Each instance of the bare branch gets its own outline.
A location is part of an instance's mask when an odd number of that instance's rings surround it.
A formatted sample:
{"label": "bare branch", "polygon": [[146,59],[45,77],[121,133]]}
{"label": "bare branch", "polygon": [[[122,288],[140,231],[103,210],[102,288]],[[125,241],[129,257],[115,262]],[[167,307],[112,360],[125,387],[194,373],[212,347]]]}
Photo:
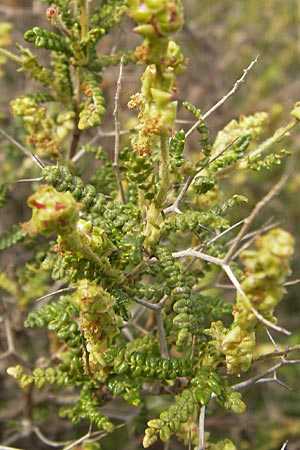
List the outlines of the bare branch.
{"label": "bare branch", "polygon": [[203,245],[199,246],[199,250],[201,247],[205,247],[206,248],[210,246],[222,237],[230,232],[239,226],[244,223],[244,219],[234,224],[229,228],[220,233]]}
{"label": "bare branch", "polygon": [[284,286],[291,286],[297,284],[299,284],[300,283],[300,279],[295,279],[297,280],[291,280],[285,283]]}
{"label": "bare branch", "polygon": [[56,290],[38,298],[37,300],[36,298],[36,302],[38,302],[45,299],[50,298],[55,295],[64,292],[69,292],[74,290],[77,288],[74,286],[69,286],[69,287]]}
{"label": "bare branch", "polygon": [[286,335],[291,335],[291,332],[282,327],[279,326],[271,322],[263,317],[252,305],[249,299],[243,290],[240,284],[235,276],[232,271],[229,265],[225,264],[222,264],[222,267],[225,272],[232,283],[234,285],[241,296],[243,301],[248,309],[254,314],[258,321],[262,323],[267,327],[271,328]]}
{"label": "bare branch", "polygon": [[263,378],[257,381],[256,384],[257,384],[276,383],[285,389],[292,391],[292,389],[286,384],[277,378],[276,371],[273,375],[273,377],[265,378]]}
{"label": "bare branch", "polygon": [[288,347],[283,350],[277,350],[273,352],[261,355],[254,360],[254,362],[255,362],[276,357],[286,356],[293,351],[295,351],[300,350],[300,344],[289,347]]}
{"label": "bare branch", "polygon": [[248,309],[254,314],[258,321],[262,323],[266,326],[284,334],[288,335],[292,334],[288,330],[273,323],[266,319],[253,307],[251,302],[243,290],[239,282],[232,271],[230,267],[226,261],[226,256],[223,260],[214,257],[210,255],[197,251],[192,248],[188,248],[190,249],[171,253],[174,258],[188,257],[190,256],[198,258],[216,265],[220,266],[227,275],[230,280],[235,287],[237,291],[241,296],[241,298]]}
{"label": "bare branch", "polygon": [[0,360],[3,360],[12,356],[21,364],[27,367],[28,367],[28,362],[16,351],[16,347],[14,341],[13,331],[11,326],[11,322],[9,318],[10,317],[6,317],[4,321],[5,332],[7,344],[7,350],[3,353],[0,356]]}
{"label": "bare branch", "polygon": [[[74,441],[54,441],[47,438],[38,427],[33,427],[33,431],[42,442],[50,446],[55,448],[64,447],[64,450],[70,450],[85,441],[88,442],[94,442],[107,435],[107,432],[103,431],[98,431],[92,432],[92,425],[90,425],[88,432],[84,435]],[[119,428],[125,425],[121,424],[116,427]]]}
{"label": "bare branch", "polygon": [[165,214],[173,212],[177,213],[177,214],[182,212],[179,209],[179,205],[182,201],[186,193],[194,179],[196,175],[197,175],[203,170],[207,168],[213,162],[221,156],[222,156],[225,151],[229,149],[238,138],[236,138],[231,142],[224,148],[212,157],[211,158],[205,166],[203,166],[197,170],[194,174],[190,175],[189,175],[178,196],[174,202],[173,204],[166,208],[165,207],[164,214]]}
{"label": "bare branch", "polygon": [[159,339],[161,352],[161,357],[164,358],[169,358],[169,356],[166,339],[164,325],[163,323],[161,310],[156,310],[155,313],[156,321],[158,332]]}
{"label": "bare branch", "polygon": [[282,361],[280,362],[268,369],[266,371],[251,378],[242,382],[232,386],[232,389],[236,391],[246,388],[252,385],[257,383],[260,379],[264,378],[280,369],[282,367],[288,365],[300,365],[300,360],[285,360],[287,361]]}
{"label": "bare branch", "polygon": [[61,447],[69,444],[71,442],[69,441],[62,442],[60,441],[54,441],[47,438],[38,427],[34,427],[33,430],[33,431],[40,440],[45,444],[55,448]]}
{"label": "bare branch", "polygon": [[223,265],[223,261],[220,259],[207,254],[203,253],[192,248],[176,252],[173,252],[172,255],[175,259],[185,257],[195,257],[214,264],[221,266]]}
{"label": "bare branch", "polygon": [[132,300],[137,303],[144,306],[149,309],[153,310],[154,311],[158,311],[160,308],[158,304],[154,304],[149,302],[145,300],[139,299],[135,297]]}
{"label": "bare branch", "polygon": [[224,264],[228,264],[234,254],[239,246],[240,242],[247,232],[252,223],[259,213],[264,206],[269,203],[272,198],[278,194],[286,182],[288,178],[288,173],[284,173],[280,179],[264,197],[257,203],[249,216],[244,220],[244,224],[239,233],[233,244],[228,251],[224,259]]}
{"label": "bare branch", "polygon": [[204,450],[205,448],[205,405],[204,405],[200,408],[199,421],[199,443],[198,450]]}
{"label": "bare branch", "polygon": [[12,137],[5,132],[1,127],[0,129],[0,134],[1,134],[10,142],[18,148],[21,152],[34,161],[35,164],[39,166],[39,168],[43,169],[45,166],[45,164],[35,155],[30,151],[28,150],[22,145]]}
{"label": "bare branch", "polygon": [[115,97],[115,105],[113,113],[115,120],[115,139],[114,156],[113,167],[115,174],[116,179],[118,188],[121,198],[122,202],[125,203],[126,201],[125,194],[122,183],[118,162],[119,158],[120,148],[120,133],[119,110],[119,100],[121,89],[121,84],[123,69],[123,64],[124,56],[121,57],[119,75],[117,82],[117,87]]}
{"label": "bare branch", "polygon": [[227,101],[229,97],[231,97],[237,90],[240,85],[244,82],[246,77],[258,60],[259,56],[258,54],[255,59],[250,63],[246,69],[244,69],[243,74],[235,83],[232,89],[224,96],[197,121],[188,131],[186,134],[186,138],[187,137],[208,117]]}
{"label": "bare branch", "polygon": [[37,177],[37,178],[21,179],[12,181],[12,183],[20,183],[27,182],[42,181],[43,179],[43,177]]}
{"label": "bare branch", "polygon": [[133,298],[133,301],[153,311],[154,311],[155,315],[160,344],[161,352],[161,356],[164,358],[169,358],[169,356],[166,339],[164,325],[163,323],[161,310],[162,310],[165,304],[169,297],[170,296],[166,295],[158,302],[160,303],[151,303],[145,300],[140,299],[136,298]]}

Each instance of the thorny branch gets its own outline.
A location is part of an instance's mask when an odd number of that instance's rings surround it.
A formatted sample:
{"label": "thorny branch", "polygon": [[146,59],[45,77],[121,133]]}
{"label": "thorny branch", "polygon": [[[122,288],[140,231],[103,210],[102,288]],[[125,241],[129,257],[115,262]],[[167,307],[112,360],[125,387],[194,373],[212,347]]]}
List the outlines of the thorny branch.
{"label": "thorny branch", "polygon": [[190,248],[185,250],[171,253],[174,258],[190,257],[189,256],[198,258],[216,265],[220,266],[226,274],[241,296],[243,300],[249,309],[255,316],[258,320],[266,326],[284,334],[288,335],[292,334],[289,331],[282,327],[276,325],[264,318],[252,305],[246,294],[244,292],[240,284],[229,265],[228,265],[224,259],[223,260],[204,253],[198,251],[193,249],[194,248]]}
{"label": "thorny branch", "polygon": [[280,362],[263,372],[249,379],[237,384],[233,385],[232,388],[237,391],[248,387],[256,383],[267,376],[272,374],[278,370],[282,367],[288,365],[299,365],[300,363],[300,359],[298,360],[285,360]]}
{"label": "thorny branch", "polygon": [[205,448],[205,406],[203,406],[200,408],[199,421],[199,445],[198,450],[204,450]]}
{"label": "thorny branch", "polygon": [[224,258],[223,263],[228,264],[238,247],[241,241],[249,229],[254,220],[262,209],[264,207],[269,203],[272,198],[278,194],[286,182],[288,178],[289,174],[285,172],[280,179],[264,197],[257,203],[249,216],[245,220],[244,218],[244,223],[241,229],[229,250]]}
{"label": "thorny branch", "polygon": [[197,175],[203,170],[207,168],[210,164],[216,160],[221,156],[225,153],[224,152],[228,150],[238,138],[236,138],[231,142],[224,148],[210,159],[206,165],[202,167],[193,174],[189,175],[185,183],[182,188],[173,204],[168,207],[164,209],[164,214],[167,214],[173,212],[180,214],[181,212],[179,208],[179,205],[182,201],[184,197],[195,177]]}
{"label": "thorny branch", "polygon": [[186,134],[186,138],[187,137],[205,120],[214,112],[228,100],[228,98],[232,96],[237,90],[240,85],[244,82],[246,77],[253,67],[257,62],[259,57],[259,55],[257,55],[255,59],[250,63],[246,69],[244,69],[243,74],[235,83],[232,89],[224,96],[197,121],[188,131]]}
{"label": "thorny branch", "polygon": [[122,183],[118,162],[120,150],[120,132],[119,109],[119,100],[121,89],[121,83],[123,71],[123,64],[124,56],[122,56],[120,63],[120,67],[119,74],[117,82],[117,87],[115,97],[115,105],[113,113],[115,120],[115,137],[114,156],[113,167],[115,174],[116,179],[118,188],[121,198],[122,202],[125,203],[126,201],[125,194]]}
{"label": "thorny branch", "polygon": [[[226,100],[236,92],[239,86],[245,79],[247,75],[256,63],[260,55],[257,56],[249,65],[244,71],[242,76],[236,81],[232,89],[218,102],[209,110],[188,130],[186,134],[186,138],[204,121],[214,112],[222,105],[226,102]],[[189,176],[186,181],[174,203],[170,206],[165,209],[164,212],[166,214],[171,212],[180,213],[179,206],[191,184],[195,176],[202,170],[208,166],[202,168],[196,173]],[[214,161],[218,158],[234,143],[236,139],[218,153],[212,157],[208,164],[208,165]]]}
{"label": "thorny branch", "polygon": [[0,134],[1,134],[10,142],[20,150],[21,150],[21,152],[34,161],[35,164],[38,165],[39,168],[42,169],[46,166],[45,165],[38,157],[28,150],[12,137],[5,132],[1,127],[0,130]]}

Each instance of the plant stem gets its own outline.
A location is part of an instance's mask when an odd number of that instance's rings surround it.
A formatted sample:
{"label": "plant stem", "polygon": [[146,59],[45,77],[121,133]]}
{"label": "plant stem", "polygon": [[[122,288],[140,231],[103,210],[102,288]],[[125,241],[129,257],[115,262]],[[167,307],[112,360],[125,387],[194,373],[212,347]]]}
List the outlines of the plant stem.
{"label": "plant stem", "polygon": [[145,232],[146,237],[144,243],[145,249],[150,249],[154,247],[158,241],[160,237],[161,229],[161,225],[163,220],[162,213],[163,204],[167,194],[169,186],[169,151],[167,141],[167,136],[164,132],[161,136],[161,158],[160,173],[161,183],[156,198],[152,202],[148,210],[147,215],[147,222]]}
{"label": "plant stem", "polygon": [[0,48],[0,54],[1,54],[21,64],[22,64],[22,58],[7,50],[2,48]]}
{"label": "plant stem", "polygon": [[87,4],[88,0],[82,0],[81,3],[81,36],[82,40],[85,38],[88,32],[88,8]]}
{"label": "plant stem", "polygon": [[165,133],[161,135],[161,158],[160,173],[161,183],[160,188],[157,194],[156,201],[157,208],[161,208],[166,197],[169,186],[169,151],[167,141],[167,137]]}
{"label": "plant stem", "polygon": [[[292,119],[286,126],[282,127],[277,130],[276,131],[273,136],[266,140],[260,145],[252,152],[248,155],[247,161],[252,161],[255,157],[259,156],[264,152],[267,150],[276,143],[278,142],[292,130],[299,122],[300,121],[296,119]],[[242,162],[238,165],[239,167],[240,168],[244,168],[245,161],[240,161]]]}

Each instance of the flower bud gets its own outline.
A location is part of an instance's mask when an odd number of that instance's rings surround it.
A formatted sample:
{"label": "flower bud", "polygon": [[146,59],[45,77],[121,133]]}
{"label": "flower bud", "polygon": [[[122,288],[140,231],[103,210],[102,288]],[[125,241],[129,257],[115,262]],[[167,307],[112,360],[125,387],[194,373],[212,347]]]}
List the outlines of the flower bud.
{"label": "flower bud", "polygon": [[42,187],[28,199],[28,204],[32,209],[32,219],[26,224],[24,224],[25,228],[28,228],[30,233],[39,233],[49,235],[53,233],[61,234],[68,234],[74,230],[79,217],[77,203],[70,192],[61,193],[49,185]]}

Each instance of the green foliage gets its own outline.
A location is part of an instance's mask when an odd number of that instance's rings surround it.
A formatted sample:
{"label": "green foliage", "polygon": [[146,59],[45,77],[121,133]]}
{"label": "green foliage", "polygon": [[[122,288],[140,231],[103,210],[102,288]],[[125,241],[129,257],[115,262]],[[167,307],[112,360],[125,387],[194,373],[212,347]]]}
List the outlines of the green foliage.
{"label": "green foliage", "polygon": [[13,224],[11,228],[8,230],[6,230],[1,234],[0,239],[0,250],[3,250],[8,248],[23,240],[27,235],[28,233],[18,225],[14,224]]}
{"label": "green foliage", "polygon": [[[268,169],[285,157],[288,152],[273,150],[273,144],[284,138],[299,122],[299,104],[292,110],[290,122],[267,139],[262,139],[267,120],[267,113],[256,113],[232,120],[216,134],[214,142],[210,140],[210,128],[199,108],[187,101],[182,105],[195,119],[199,148],[194,156],[184,150],[192,130],[176,129],[176,118],[180,106],[176,100],[177,76],[184,68],[186,61],[179,46],[171,37],[184,25],[183,6],[179,0],[139,0],[96,2],[58,0],[47,9],[47,17],[54,31],[35,26],[25,33],[25,41],[47,52],[49,63],[40,62],[30,49],[17,45],[20,56],[5,52],[42,87],[35,92],[22,95],[11,102],[13,115],[22,119],[26,136],[26,146],[41,170],[42,185],[35,180],[27,202],[32,216],[22,226],[14,225],[0,236],[0,249],[5,250],[22,241],[30,247],[30,260],[13,278],[4,272],[0,274],[0,289],[17,300],[21,309],[30,309],[24,325],[29,328],[45,328],[50,336],[49,359],[32,370],[21,364],[8,368],[8,372],[23,388],[70,390],[78,395],[73,403],[61,409],[60,415],[76,424],[85,419],[105,433],[114,433],[116,424],[99,409],[115,399],[141,409],[137,429],[144,428],[143,446],[149,448],[158,438],[168,444],[173,435],[187,444],[200,445],[199,440],[205,437],[207,448],[232,450],[236,447],[228,438],[213,445],[199,424],[199,415],[216,400],[218,407],[236,414],[245,412],[245,404],[234,384],[234,374],[240,375],[253,367],[258,331],[275,325],[274,309],[282,298],[294,248],[294,238],[280,227],[258,235],[253,247],[240,252],[240,264],[236,259],[236,251],[252,244],[245,226],[235,242],[236,217],[242,218],[243,206],[249,200],[239,192],[227,197],[221,180],[234,180],[234,176],[246,177],[249,169]],[[131,96],[127,108],[139,110],[135,127],[123,141],[116,122],[114,155],[109,147],[94,145],[90,137],[104,120],[106,112],[102,81],[103,69],[118,62],[145,64],[139,93]],[[101,55],[99,41],[119,23],[125,11],[136,24],[134,31],[145,39],[136,50],[109,55]],[[35,296],[44,296],[49,290],[50,277],[57,283],[50,295],[60,294],[61,285],[68,293],[35,308],[31,306]],[[221,268],[226,272],[234,289],[228,295],[220,284]],[[83,151],[96,159],[96,165],[86,170],[79,158]],[[6,204],[7,185],[3,182],[0,187],[0,205]],[[151,411],[150,400],[157,396],[161,412]],[[118,94],[117,90],[114,116],[118,123]]]}

